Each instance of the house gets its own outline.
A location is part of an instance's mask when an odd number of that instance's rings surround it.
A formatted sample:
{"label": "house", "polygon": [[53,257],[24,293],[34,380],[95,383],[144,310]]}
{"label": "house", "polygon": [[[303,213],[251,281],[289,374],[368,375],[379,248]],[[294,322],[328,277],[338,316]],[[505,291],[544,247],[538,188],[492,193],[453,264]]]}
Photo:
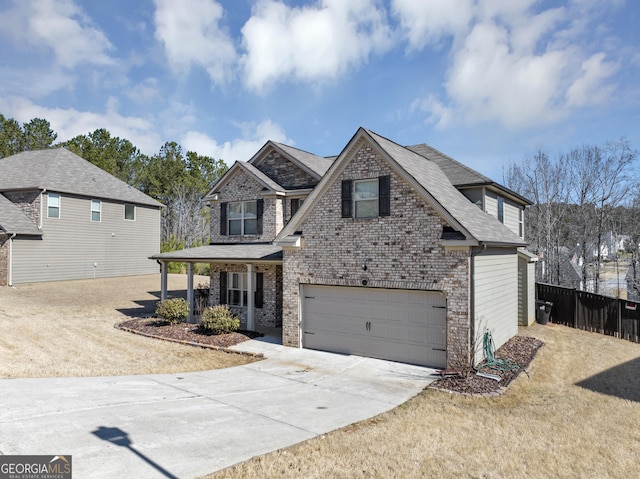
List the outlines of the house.
{"label": "house", "polygon": [[163,205],[80,157],[63,148],[27,151],[0,160],[0,285],[11,285],[25,283],[158,273],[158,266],[148,261],[148,257],[160,251],[160,211]]}
{"label": "house", "polygon": [[162,297],[166,297],[166,262],[178,261],[211,263],[211,304],[229,304],[249,330],[261,326],[282,326],[282,344],[440,367],[451,366],[483,357],[479,345],[484,332],[490,330],[497,348],[517,333],[518,324],[530,324],[534,317],[534,256],[524,250],[524,209],[531,202],[426,145],[403,147],[369,130],[360,128],[337,157],[324,158],[276,142],[267,142],[248,162],[236,162],[209,192],[212,230],[210,246],[151,256],[163,265]]}

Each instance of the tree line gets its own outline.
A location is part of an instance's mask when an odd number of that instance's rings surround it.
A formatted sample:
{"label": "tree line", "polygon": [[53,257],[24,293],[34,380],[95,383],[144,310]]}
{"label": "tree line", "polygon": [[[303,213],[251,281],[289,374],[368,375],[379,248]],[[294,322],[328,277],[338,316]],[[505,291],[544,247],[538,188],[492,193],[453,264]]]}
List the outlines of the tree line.
{"label": "tree line", "polygon": [[[637,153],[625,138],[598,145],[586,145],[553,155],[541,149],[523,160],[509,164],[505,171],[504,184],[514,191],[530,199],[534,204],[528,209],[525,219],[525,237],[530,243],[529,249],[540,257],[537,268],[537,280],[544,283],[581,288],[596,293],[601,291],[601,270],[605,255],[605,247],[611,248],[612,239],[626,237],[623,250],[629,256],[632,266],[637,265],[640,236],[640,192],[636,187],[637,172],[636,167]],[[616,258],[619,251],[612,251]]]}
{"label": "tree line", "polygon": [[217,160],[191,151],[184,152],[180,145],[175,142],[166,142],[155,155],[147,156],[128,140],[113,136],[105,129],[98,129],[85,135],[79,135],[67,141],[56,143],[57,136],[46,119],[36,118],[22,124],[11,118],[6,118],[0,113],[0,159],[23,151],[63,147],[67,149],[162,203],[167,207],[162,210],[161,221],[161,251],[168,251],[207,244],[209,240],[209,211],[203,200],[210,187],[229,169],[222,159]]}

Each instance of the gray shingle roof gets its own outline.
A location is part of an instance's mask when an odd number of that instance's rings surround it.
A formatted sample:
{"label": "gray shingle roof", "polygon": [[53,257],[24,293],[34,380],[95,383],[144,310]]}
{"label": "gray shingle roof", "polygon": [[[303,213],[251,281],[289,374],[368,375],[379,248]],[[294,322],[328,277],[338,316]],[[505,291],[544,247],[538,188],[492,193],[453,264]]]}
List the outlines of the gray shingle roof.
{"label": "gray shingle roof", "polygon": [[5,197],[4,195],[0,194],[0,230],[7,233],[12,234],[14,233],[22,235],[42,235],[42,233],[37,227],[22,211],[19,207]]}
{"label": "gray shingle roof", "polygon": [[420,145],[407,146],[406,148],[413,151],[437,164],[453,185],[457,187],[472,186],[490,186],[518,199],[526,204],[533,204],[530,200],[515,192],[497,183],[490,178],[448,156],[427,144],[418,144]]}
{"label": "gray shingle roof", "polygon": [[162,207],[163,205],[135,188],[120,180],[91,163],[63,148],[27,151],[0,160],[0,191],[38,189],[98,198],[115,200],[157,207]]}
{"label": "gray shingle roof", "polygon": [[150,259],[170,261],[204,262],[215,261],[229,261],[233,262],[244,261],[265,261],[282,262],[282,248],[271,244],[230,244],[228,245],[209,245],[177,251],[163,253],[151,256]]}
{"label": "gray shingle roof", "polygon": [[485,213],[467,199],[450,181],[436,162],[432,161],[369,130],[365,130],[376,143],[411,176],[457,221],[477,240],[484,243],[502,244],[525,245],[523,240],[495,218]]}
{"label": "gray shingle roof", "polygon": [[437,164],[450,181],[454,186],[467,185],[475,185],[490,184],[494,181],[487,177],[467,166],[442,153],[429,145],[425,144],[407,146],[406,148],[427,158]]}
{"label": "gray shingle roof", "polygon": [[321,178],[331,166],[335,158],[325,158],[290,146],[275,142],[272,142],[288,154],[297,160],[309,169],[316,173]]}

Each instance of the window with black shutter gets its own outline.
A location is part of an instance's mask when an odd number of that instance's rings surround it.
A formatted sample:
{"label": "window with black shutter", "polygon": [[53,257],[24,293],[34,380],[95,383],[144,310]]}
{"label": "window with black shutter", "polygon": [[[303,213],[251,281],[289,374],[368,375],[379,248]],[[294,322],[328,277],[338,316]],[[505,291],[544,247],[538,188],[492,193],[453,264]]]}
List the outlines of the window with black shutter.
{"label": "window with black shutter", "polygon": [[219,303],[222,304],[226,304],[228,303],[227,298],[227,272],[222,272],[221,270],[220,275],[220,299]]}

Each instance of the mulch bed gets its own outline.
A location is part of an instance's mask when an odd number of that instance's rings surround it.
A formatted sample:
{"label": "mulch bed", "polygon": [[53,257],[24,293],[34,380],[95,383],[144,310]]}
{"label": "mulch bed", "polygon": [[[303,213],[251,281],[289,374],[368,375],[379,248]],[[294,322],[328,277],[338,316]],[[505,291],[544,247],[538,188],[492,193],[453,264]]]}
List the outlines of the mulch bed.
{"label": "mulch bed", "polygon": [[494,356],[497,361],[506,361],[506,366],[517,366],[512,368],[480,366],[477,371],[501,377],[500,381],[479,376],[472,371],[466,377],[451,371],[451,375],[435,381],[429,388],[467,395],[479,395],[492,396],[500,394],[520,373],[524,372],[544,343],[536,338],[521,336],[515,336],[496,351]]}
{"label": "mulch bed", "polygon": [[200,345],[222,349],[230,347],[250,339],[263,336],[263,334],[251,331],[246,331],[240,330],[231,333],[217,334],[213,334],[209,331],[203,329],[197,324],[186,323],[170,324],[154,318],[150,319],[146,318],[136,318],[117,324],[118,328],[144,335],[173,341],[195,345]]}

